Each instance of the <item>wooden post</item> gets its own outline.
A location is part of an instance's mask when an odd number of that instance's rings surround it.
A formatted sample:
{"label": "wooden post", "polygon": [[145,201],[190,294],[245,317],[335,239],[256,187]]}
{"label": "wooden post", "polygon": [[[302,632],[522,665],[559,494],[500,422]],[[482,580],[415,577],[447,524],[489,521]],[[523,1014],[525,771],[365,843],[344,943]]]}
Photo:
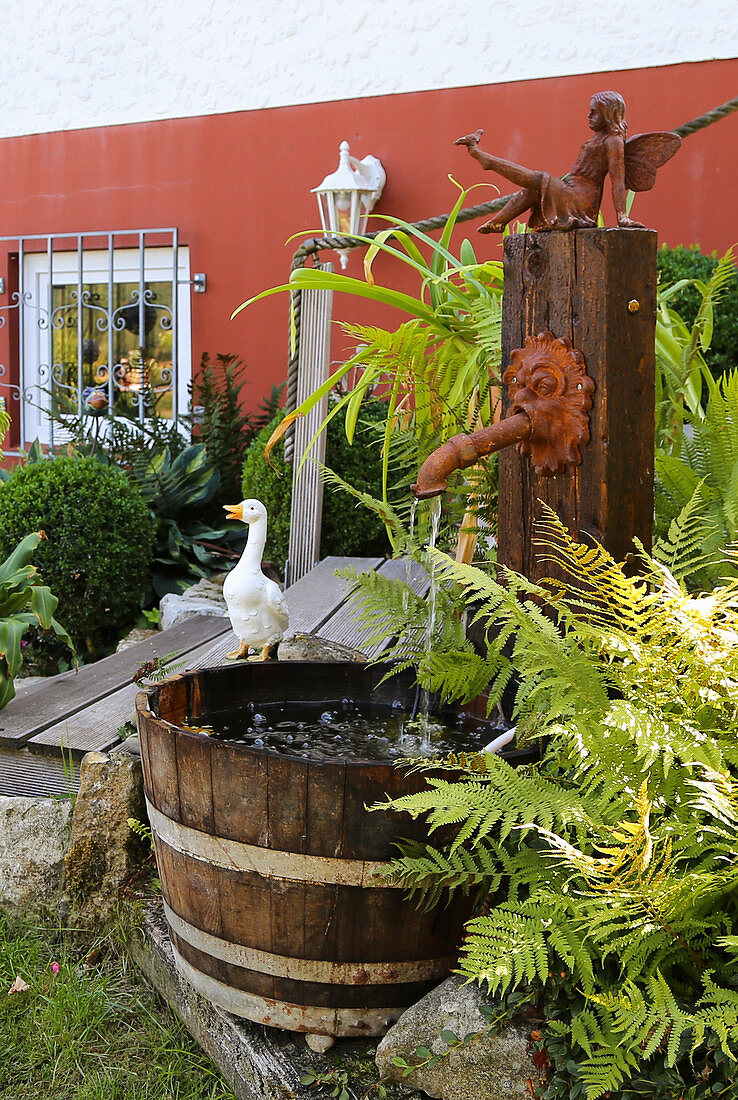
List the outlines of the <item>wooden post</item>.
{"label": "wooden post", "polygon": [[[291,516],[286,581],[287,588],[310,571],[320,558],[320,544],[322,527],[323,481],[319,467],[311,458],[322,464],[325,458],[326,433],[322,432],[310,449],[308,461],[299,469],[300,463],[318,428],[328,412],[329,401],[327,394],[313,409],[295,423],[294,428]],[[307,289],[301,291],[301,309],[302,321],[298,365],[296,408],[326,381],[330,367],[330,331],[333,291]],[[331,272],[334,267],[330,263],[314,265],[320,270]]]}
{"label": "wooden post", "polygon": [[498,560],[534,580],[551,573],[551,566],[539,562],[533,543],[534,525],[541,512],[540,500],[551,506],[577,539],[582,532],[597,539],[620,561],[631,551],[634,535],[650,548],[653,516],[655,329],[656,303],[656,233],[650,230],[600,229],[510,236],[505,242],[502,351],[504,371],[513,350],[523,346],[527,337],[548,329],[557,337],[567,337],[584,356],[588,373],[596,385],[590,417],[590,443],[582,450],[583,462],[554,477],[538,476],[530,463],[511,446],[500,454]]}

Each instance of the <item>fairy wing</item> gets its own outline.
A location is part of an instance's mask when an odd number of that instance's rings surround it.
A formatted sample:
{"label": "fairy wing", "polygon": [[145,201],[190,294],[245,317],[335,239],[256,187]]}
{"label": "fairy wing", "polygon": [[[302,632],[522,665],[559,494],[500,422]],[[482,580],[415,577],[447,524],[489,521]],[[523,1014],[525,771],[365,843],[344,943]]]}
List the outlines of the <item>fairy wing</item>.
{"label": "fairy wing", "polygon": [[634,136],[626,141],[624,149],[625,167],[625,186],[632,191],[645,191],[651,189],[655,183],[657,170],[667,162],[677,151],[681,144],[681,138],[673,132],[654,132]]}

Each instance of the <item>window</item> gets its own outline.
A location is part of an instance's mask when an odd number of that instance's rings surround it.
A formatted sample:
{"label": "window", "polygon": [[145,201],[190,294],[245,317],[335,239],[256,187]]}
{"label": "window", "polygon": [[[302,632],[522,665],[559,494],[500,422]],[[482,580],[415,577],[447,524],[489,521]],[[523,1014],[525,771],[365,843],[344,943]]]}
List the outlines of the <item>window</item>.
{"label": "window", "polygon": [[105,390],[110,411],[117,417],[143,423],[155,413],[176,422],[187,405],[191,366],[189,249],[178,246],[176,230],[147,230],[131,232],[97,233],[2,239],[8,253],[8,304],[0,307],[0,336],[6,336],[0,350],[0,394],[5,391],[12,414],[19,419],[21,447],[37,437],[43,443],[53,443],[61,431],[48,413],[82,415],[85,393],[94,388]]}

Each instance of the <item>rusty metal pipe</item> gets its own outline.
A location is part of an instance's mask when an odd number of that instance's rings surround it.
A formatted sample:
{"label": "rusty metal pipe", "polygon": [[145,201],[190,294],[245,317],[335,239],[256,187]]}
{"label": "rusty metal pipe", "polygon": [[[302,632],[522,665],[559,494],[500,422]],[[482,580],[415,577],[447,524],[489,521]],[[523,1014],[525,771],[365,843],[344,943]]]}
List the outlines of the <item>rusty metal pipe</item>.
{"label": "rusty metal pipe", "polygon": [[420,469],[417,483],[412,486],[412,491],[417,499],[427,499],[441,494],[447,487],[447,478],[454,470],[467,468],[473,465],[481,458],[528,438],[532,430],[531,420],[525,412],[518,412],[496,423],[469,434],[459,434],[451,438],[428,457]]}

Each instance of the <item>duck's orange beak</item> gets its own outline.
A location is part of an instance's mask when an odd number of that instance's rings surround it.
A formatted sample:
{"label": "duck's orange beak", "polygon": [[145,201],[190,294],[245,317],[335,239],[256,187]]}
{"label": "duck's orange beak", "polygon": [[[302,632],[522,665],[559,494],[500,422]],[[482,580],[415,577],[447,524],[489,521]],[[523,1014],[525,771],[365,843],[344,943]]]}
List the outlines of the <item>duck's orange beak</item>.
{"label": "duck's orange beak", "polygon": [[237,505],[224,505],[224,510],[228,513],[227,518],[230,519],[235,519],[243,521],[243,512],[242,503]]}

